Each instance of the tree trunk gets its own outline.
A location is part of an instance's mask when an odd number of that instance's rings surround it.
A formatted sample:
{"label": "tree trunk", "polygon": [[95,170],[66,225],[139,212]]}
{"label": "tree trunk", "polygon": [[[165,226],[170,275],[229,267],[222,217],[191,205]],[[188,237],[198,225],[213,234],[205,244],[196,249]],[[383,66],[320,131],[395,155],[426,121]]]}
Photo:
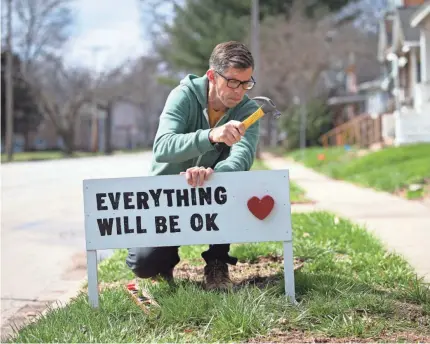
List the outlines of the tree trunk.
{"label": "tree trunk", "polygon": [[109,102],[107,108],[106,120],[105,125],[105,150],[106,154],[112,154],[111,134],[112,118],[112,107],[113,103]]}
{"label": "tree trunk", "polygon": [[70,127],[64,130],[59,130],[60,135],[63,140],[64,146],[63,151],[65,155],[69,157],[72,156],[75,150],[74,139],[74,128],[75,127],[71,126]]}
{"label": "tree trunk", "polygon": [[151,123],[152,119],[150,115],[149,116],[150,111],[145,111],[145,109],[143,109],[144,116],[145,120],[144,125],[144,133],[145,137],[144,142],[144,148],[148,148],[151,147],[152,131],[152,127]]}
{"label": "tree trunk", "polygon": [[32,148],[30,145],[30,131],[28,127],[27,127],[24,133],[25,140],[25,144],[24,149],[25,151],[29,151],[33,149]]}

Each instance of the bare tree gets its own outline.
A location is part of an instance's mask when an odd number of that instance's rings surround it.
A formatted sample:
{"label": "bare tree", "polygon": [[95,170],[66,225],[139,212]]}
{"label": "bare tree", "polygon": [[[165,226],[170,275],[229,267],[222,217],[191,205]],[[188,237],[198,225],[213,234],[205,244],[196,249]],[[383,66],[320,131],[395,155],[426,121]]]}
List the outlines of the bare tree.
{"label": "bare tree", "polygon": [[[50,120],[58,130],[58,134],[65,137],[64,126],[60,119],[64,110],[60,111],[52,106],[62,89],[55,80],[59,82],[58,78],[47,77],[53,69],[51,61],[59,61],[63,47],[69,37],[69,32],[73,23],[73,17],[71,8],[72,0],[13,0],[12,5],[14,24],[12,29],[13,45],[13,50],[19,57],[20,61],[19,77],[29,85],[31,95],[44,117]],[[59,87],[55,98],[51,93],[51,89],[55,88],[54,84]],[[56,68],[58,75],[62,69]],[[71,112],[75,108],[69,106]],[[6,1],[2,0],[2,7]],[[51,82],[45,82],[49,78]],[[63,100],[69,102],[68,98]]]}
{"label": "bare tree", "polygon": [[351,23],[338,24],[331,15],[320,16],[320,20],[311,20],[304,15],[302,2],[295,2],[295,6],[288,22],[283,18],[272,18],[262,24],[261,51],[261,63],[263,88],[273,96],[281,106],[288,106],[294,96],[306,95],[312,97],[316,85],[323,72],[334,68],[345,67],[352,52],[357,58],[376,61],[376,38],[355,28]]}
{"label": "bare tree", "polygon": [[377,33],[379,26],[380,20],[382,19],[385,12],[388,6],[389,0],[359,0],[350,2],[342,11],[342,15],[348,15],[352,13],[356,13],[356,18],[353,22],[354,25],[361,30],[363,30],[372,33]]}
{"label": "bare tree", "polygon": [[62,60],[53,60],[48,63],[46,61],[44,66],[39,68],[39,73],[34,75],[34,79],[38,79],[36,88],[36,82],[33,82],[35,98],[38,106],[40,110],[48,120],[52,123],[58,134],[62,138],[65,145],[65,153],[69,155],[73,153],[74,147],[74,137],[75,123],[80,111],[84,104],[91,101],[93,94],[92,85],[92,81],[89,73],[83,70],[75,69],[66,70],[63,65]]}
{"label": "bare tree", "polygon": [[85,106],[93,103],[95,99],[113,97],[113,90],[103,87],[108,80],[118,78],[128,61],[107,72],[94,76],[91,71],[84,68],[66,66],[63,58],[64,48],[70,37],[74,18],[72,7],[74,0],[14,0],[14,14],[17,19],[14,32],[14,40],[16,44],[16,48],[22,59],[22,77],[29,84],[36,103],[40,111],[47,120],[51,122],[57,133],[63,140],[66,154],[72,154],[74,150],[74,140],[77,120],[82,113]]}
{"label": "bare tree", "polygon": [[71,155],[75,149],[74,142],[77,119],[83,114],[83,110],[86,106],[90,106],[96,101],[107,101],[115,97],[121,90],[104,87],[110,79],[117,79],[123,72],[125,65],[120,65],[107,72],[94,77],[90,70],[80,67],[66,67],[62,59],[52,57],[37,68],[32,76],[34,88],[35,97],[39,109],[53,125],[59,135],[63,140],[66,154]]}
{"label": "bare tree", "polygon": [[16,17],[16,23],[14,33],[15,48],[21,55],[25,73],[31,73],[31,67],[38,61],[49,56],[61,54],[64,46],[70,38],[70,31],[74,22],[74,17],[72,9],[73,0],[14,0],[14,13]]}
{"label": "bare tree", "polygon": [[[353,19],[343,18],[339,15],[321,11],[312,18],[307,17],[304,11],[306,0],[294,2],[291,13],[287,21],[281,16],[264,20],[261,26],[261,89],[276,102],[281,109],[285,109],[299,102],[304,105],[317,95],[318,87],[324,72],[329,70],[346,68],[349,59],[352,53],[357,59],[373,61],[376,65],[376,36],[355,28]],[[266,139],[269,140],[270,136],[274,136],[273,132],[274,126],[270,118],[266,118],[267,134]],[[306,108],[301,115],[305,117]]]}
{"label": "bare tree", "polygon": [[164,25],[171,22],[175,15],[175,9],[181,6],[182,0],[137,0],[140,6],[141,21],[143,25],[144,29],[148,36],[147,38],[152,41],[158,40],[163,34],[164,29],[165,29]]}
{"label": "bare tree", "polygon": [[11,0],[8,1],[7,18],[7,28],[6,49],[7,53],[6,72],[6,114],[2,114],[7,117],[6,126],[6,150],[8,161],[12,161],[13,149],[14,130],[13,125],[14,121],[13,116],[14,107],[13,100],[13,58],[11,30],[12,22],[12,17]]}
{"label": "bare tree", "polygon": [[114,95],[117,98],[124,98],[132,101],[140,106],[142,110],[143,116],[140,121],[141,125],[140,129],[144,131],[147,139],[146,145],[150,145],[155,134],[159,116],[161,112],[168,94],[171,88],[160,81],[162,74],[160,70],[160,59],[150,56],[143,56],[130,63],[126,73],[121,74],[117,80],[110,79],[104,87],[105,89],[104,94]]}

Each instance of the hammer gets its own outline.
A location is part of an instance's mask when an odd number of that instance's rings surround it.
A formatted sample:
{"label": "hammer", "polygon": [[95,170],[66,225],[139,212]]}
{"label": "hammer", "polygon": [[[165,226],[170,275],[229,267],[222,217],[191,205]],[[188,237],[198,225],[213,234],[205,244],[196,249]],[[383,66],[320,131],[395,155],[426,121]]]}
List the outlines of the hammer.
{"label": "hammer", "polygon": [[[244,125],[246,130],[254,123],[265,115],[272,115],[276,119],[280,117],[281,113],[277,110],[276,106],[270,98],[262,96],[258,96],[253,98],[252,98],[260,107],[252,114],[242,122]],[[214,144],[216,150],[219,152],[228,147],[224,142]]]}

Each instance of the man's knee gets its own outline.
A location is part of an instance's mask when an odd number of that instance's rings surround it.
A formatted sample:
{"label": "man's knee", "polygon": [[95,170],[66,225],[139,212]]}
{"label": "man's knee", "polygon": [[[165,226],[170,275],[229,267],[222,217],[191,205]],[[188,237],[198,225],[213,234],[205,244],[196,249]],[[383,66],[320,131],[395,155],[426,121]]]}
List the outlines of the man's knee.
{"label": "man's knee", "polygon": [[128,256],[126,259],[126,263],[136,276],[140,278],[149,278],[154,277],[160,273],[164,273],[175,266],[179,262],[178,249],[177,247],[141,247],[137,248],[130,248],[128,251]]}

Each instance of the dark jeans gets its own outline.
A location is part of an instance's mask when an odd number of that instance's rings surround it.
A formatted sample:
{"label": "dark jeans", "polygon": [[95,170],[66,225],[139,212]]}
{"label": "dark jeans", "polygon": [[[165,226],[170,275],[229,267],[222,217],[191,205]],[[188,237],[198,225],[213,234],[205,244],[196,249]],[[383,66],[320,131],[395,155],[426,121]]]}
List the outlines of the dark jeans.
{"label": "dark jeans", "polygon": [[[128,251],[128,256],[126,259],[126,263],[136,276],[142,278],[149,278],[154,277],[159,274],[166,274],[178,264],[180,260],[178,252],[179,248],[177,245],[172,247],[148,247],[130,248]],[[201,255],[207,264],[212,260],[218,259],[228,264],[236,265],[237,261],[237,258],[229,256],[228,252],[230,248],[230,244],[220,244],[216,245],[210,245],[208,250],[203,252]]]}

